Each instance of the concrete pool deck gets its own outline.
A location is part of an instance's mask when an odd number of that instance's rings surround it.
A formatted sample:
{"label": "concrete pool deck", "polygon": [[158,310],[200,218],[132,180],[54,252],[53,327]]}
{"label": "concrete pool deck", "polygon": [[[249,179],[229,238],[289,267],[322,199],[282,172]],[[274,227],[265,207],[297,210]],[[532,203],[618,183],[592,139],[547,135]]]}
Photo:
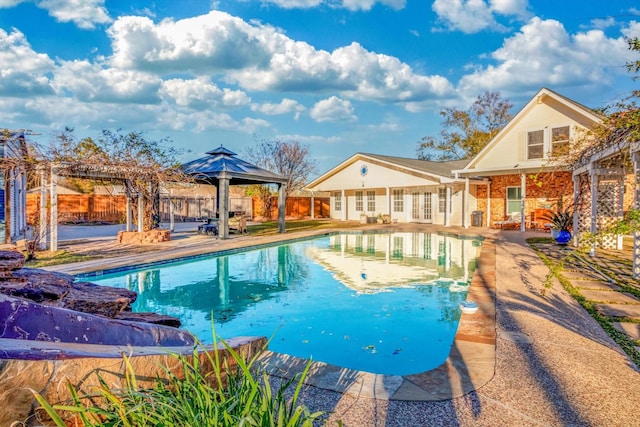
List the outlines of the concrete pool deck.
{"label": "concrete pool deck", "polygon": [[[373,383],[373,391],[356,390],[346,393],[311,386],[304,389],[300,399],[312,410],[331,411],[330,424],[341,420],[345,426],[418,426],[424,425],[479,426],[509,425],[518,426],[558,425],[623,426],[640,425],[636,408],[640,398],[640,373],[632,362],[580,305],[557,284],[541,297],[542,284],[548,269],[525,243],[525,238],[537,234],[481,229],[460,230],[452,227],[445,230],[465,234],[482,234],[495,240],[495,362],[483,371],[489,377],[468,393],[453,394],[444,400],[395,400],[389,396],[387,385]],[[176,239],[162,249],[138,253],[127,253],[105,246],[104,251],[114,251],[110,258],[48,268],[74,274],[197,254],[214,250],[253,245],[264,239],[251,236],[239,236],[225,242],[195,235]],[[437,387],[460,388],[459,377],[446,372]],[[435,232],[435,227],[408,224],[389,227],[404,231]],[[272,241],[320,232],[288,234],[265,238]],[[455,366],[457,372],[466,370],[468,363],[463,357],[464,364]]]}

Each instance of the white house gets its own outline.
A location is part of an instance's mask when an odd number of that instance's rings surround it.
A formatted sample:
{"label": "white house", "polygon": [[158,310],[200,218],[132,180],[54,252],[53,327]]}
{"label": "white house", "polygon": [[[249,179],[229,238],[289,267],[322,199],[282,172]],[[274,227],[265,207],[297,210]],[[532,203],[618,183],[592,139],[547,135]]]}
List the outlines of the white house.
{"label": "white house", "polygon": [[334,219],[359,221],[365,215],[370,222],[380,215],[387,216],[392,222],[412,222],[468,226],[471,216],[470,212],[476,209],[477,205],[475,194],[476,187],[483,181],[459,179],[452,174],[452,170],[463,168],[469,160],[438,162],[366,153],[357,153],[308,184],[306,189],[316,192],[322,191],[331,193],[330,217]]}
{"label": "white house", "polygon": [[526,221],[520,221],[520,226],[523,231],[526,225],[536,223],[538,213],[553,209],[561,200],[570,202],[573,197],[573,183],[571,172],[564,168],[553,164],[552,157],[556,150],[566,149],[580,132],[590,128],[601,121],[601,117],[592,110],[547,88],[542,88],[484,148],[465,167],[455,171],[458,177],[485,177],[487,184],[478,188],[475,194],[478,198],[478,208],[486,213],[487,226],[504,219],[505,215],[511,215],[515,213]]}
{"label": "white house", "polygon": [[26,190],[27,178],[24,160],[27,154],[24,132],[7,130],[0,130],[0,175],[0,244],[13,242],[24,237],[27,225],[26,214]]}

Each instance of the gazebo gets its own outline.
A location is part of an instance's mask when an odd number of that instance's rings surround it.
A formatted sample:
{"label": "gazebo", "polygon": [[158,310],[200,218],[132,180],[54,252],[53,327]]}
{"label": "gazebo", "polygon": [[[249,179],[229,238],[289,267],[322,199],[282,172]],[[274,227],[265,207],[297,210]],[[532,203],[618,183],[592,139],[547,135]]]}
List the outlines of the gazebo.
{"label": "gazebo", "polygon": [[229,214],[229,185],[265,184],[278,184],[278,232],[285,233],[285,187],[287,179],[279,175],[254,165],[236,157],[235,153],[222,146],[206,153],[207,156],[188,162],[182,165],[183,172],[193,177],[196,182],[204,183],[216,186],[219,218],[219,236],[224,239],[228,238],[229,230],[228,224]]}

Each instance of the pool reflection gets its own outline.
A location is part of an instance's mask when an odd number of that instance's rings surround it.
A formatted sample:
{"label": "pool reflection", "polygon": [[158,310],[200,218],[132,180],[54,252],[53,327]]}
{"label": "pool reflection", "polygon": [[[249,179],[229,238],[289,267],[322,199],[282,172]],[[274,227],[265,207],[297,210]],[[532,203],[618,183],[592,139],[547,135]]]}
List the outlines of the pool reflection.
{"label": "pool reflection", "polygon": [[126,287],[139,293],[133,310],[158,312],[179,318],[184,327],[206,343],[212,340],[212,312],[216,332],[224,338],[243,335],[276,335],[269,348],[275,351],[377,373],[400,374],[425,371],[441,363],[448,355],[460,315],[459,302],[464,301],[479,249],[477,241],[433,233],[392,233],[388,234],[342,234],[260,249],[167,264],[141,270],[94,277],[89,279],[101,285]]}

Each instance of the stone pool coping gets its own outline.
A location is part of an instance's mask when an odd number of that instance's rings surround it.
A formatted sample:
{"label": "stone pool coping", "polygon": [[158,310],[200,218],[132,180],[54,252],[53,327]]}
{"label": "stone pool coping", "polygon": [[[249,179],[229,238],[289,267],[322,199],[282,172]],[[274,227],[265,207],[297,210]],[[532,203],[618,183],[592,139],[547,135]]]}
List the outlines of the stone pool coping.
{"label": "stone pool coping", "polygon": [[[492,238],[484,238],[478,265],[471,282],[467,300],[477,302],[479,309],[475,314],[462,314],[450,353],[446,361],[438,367],[425,372],[403,376],[375,374],[341,367],[321,362],[312,362],[304,383],[320,388],[343,393],[382,400],[421,401],[437,401],[446,400],[461,396],[478,389],[490,381],[495,373],[496,346],[495,273],[495,244]],[[262,355],[259,361],[269,375],[290,378],[303,372],[309,360],[284,354],[267,351]]]}
{"label": "stone pool coping", "polygon": [[[433,232],[453,235],[480,236],[484,238],[477,268],[470,284],[467,299],[476,302],[480,308],[473,314],[462,314],[449,356],[443,364],[433,370],[405,376],[382,375],[338,367],[320,362],[313,362],[305,383],[324,389],[384,400],[425,401],[436,401],[452,399],[476,390],[489,382],[495,374],[496,323],[495,294],[496,277],[495,270],[495,245],[493,234],[485,233],[483,229],[443,228],[421,224],[399,224],[392,226],[377,226],[355,229],[316,230],[264,237],[244,236],[228,240],[215,240],[214,246],[210,237],[202,236],[191,238],[196,243],[181,248],[114,259],[90,261],[66,265],[48,267],[47,270],[58,271],[76,275],[143,265],[175,259],[272,244],[342,232],[378,231],[393,232]],[[267,352],[259,360],[271,375],[288,378],[303,371],[307,363],[306,359],[297,358],[286,354]]]}

